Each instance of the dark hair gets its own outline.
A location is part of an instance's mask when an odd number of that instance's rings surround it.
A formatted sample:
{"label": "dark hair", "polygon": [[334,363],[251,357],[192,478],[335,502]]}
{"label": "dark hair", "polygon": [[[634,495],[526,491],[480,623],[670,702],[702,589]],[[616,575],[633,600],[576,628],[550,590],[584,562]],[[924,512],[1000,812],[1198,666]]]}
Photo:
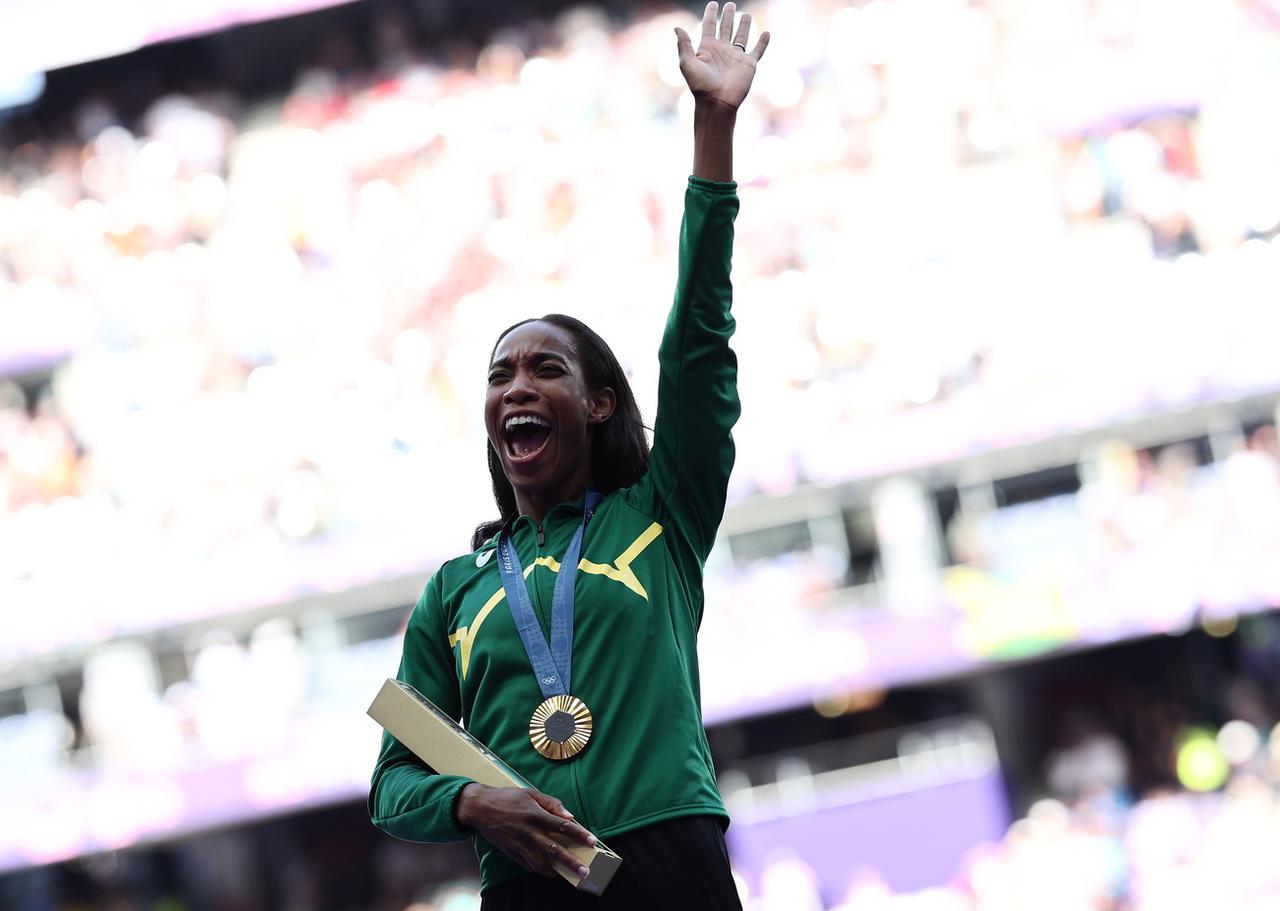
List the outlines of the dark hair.
{"label": "dark hair", "polygon": [[[603,494],[635,484],[648,470],[649,447],[641,414],[630,385],[618,360],[606,342],[586,324],[573,317],[561,314],[549,314],[539,318],[527,319],[510,326],[499,335],[490,354],[490,362],[502,339],[517,328],[532,322],[546,322],[565,330],[573,339],[573,350],[580,363],[589,389],[611,388],[615,395],[615,409],[609,419],[594,428],[591,450],[590,476],[593,487]],[[473,533],[471,545],[475,550],[518,513],[514,490],[504,473],[498,456],[491,443],[487,442],[486,449],[489,472],[500,518],[480,524]]]}

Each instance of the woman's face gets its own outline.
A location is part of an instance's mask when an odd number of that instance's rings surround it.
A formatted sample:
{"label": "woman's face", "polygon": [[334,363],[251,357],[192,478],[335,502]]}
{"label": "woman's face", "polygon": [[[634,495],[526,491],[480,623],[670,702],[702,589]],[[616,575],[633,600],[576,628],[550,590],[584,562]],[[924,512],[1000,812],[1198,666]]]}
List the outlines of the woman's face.
{"label": "woman's face", "polygon": [[546,492],[568,496],[573,485],[589,481],[590,427],[606,419],[613,412],[613,390],[591,391],[573,346],[573,338],[567,331],[549,322],[533,321],[511,331],[499,342],[490,364],[485,409],[485,428],[506,476],[518,493]]}

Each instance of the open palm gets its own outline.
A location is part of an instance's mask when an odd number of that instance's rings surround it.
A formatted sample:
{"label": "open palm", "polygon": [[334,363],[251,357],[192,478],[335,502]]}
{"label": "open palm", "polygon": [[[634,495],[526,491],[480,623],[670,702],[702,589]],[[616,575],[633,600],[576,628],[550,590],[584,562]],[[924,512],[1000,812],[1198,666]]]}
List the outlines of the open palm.
{"label": "open palm", "polygon": [[689,33],[676,27],[681,72],[694,95],[700,100],[712,101],[736,109],[747,96],[755,74],[756,66],[768,45],[770,32],[762,32],[753,49],[746,51],[751,22],[750,14],[741,15],[736,35],[734,29],[735,2],[726,3],[717,25],[718,2],[709,2],[704,10],[700,43],[695,53]]}

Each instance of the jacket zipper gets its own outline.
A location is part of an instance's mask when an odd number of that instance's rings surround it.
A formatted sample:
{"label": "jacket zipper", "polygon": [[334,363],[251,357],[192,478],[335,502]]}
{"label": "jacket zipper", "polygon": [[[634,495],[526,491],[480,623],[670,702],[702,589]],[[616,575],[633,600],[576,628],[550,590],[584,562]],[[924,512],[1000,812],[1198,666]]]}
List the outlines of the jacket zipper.
{"label": "jacket zipper", "polygon": [[[537,616],[541,624],[545,611],[541,598],[541,590],[536,575],[529,575],[527,583]],[[543,549],[545,545],[545,538],[543,524],[535,522],[537,550],[535,560],[541,558]],[[544,632],[550,628],[550,619],[547,618]]]}

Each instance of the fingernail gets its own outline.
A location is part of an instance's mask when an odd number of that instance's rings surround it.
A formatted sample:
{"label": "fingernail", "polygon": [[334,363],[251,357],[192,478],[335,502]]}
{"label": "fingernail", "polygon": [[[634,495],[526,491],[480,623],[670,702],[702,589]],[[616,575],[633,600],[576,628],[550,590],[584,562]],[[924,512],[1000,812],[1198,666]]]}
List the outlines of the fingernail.
{"label": "fingernail", "polygon": [[578,876],[586,878],[590,872],[589,868],[581,866],[577,868]]}
{"label": "fingernail", "polygon": [[597,844],[597,839],[592,835],[588,835],[587,841],[589,845],[593,846]]}

